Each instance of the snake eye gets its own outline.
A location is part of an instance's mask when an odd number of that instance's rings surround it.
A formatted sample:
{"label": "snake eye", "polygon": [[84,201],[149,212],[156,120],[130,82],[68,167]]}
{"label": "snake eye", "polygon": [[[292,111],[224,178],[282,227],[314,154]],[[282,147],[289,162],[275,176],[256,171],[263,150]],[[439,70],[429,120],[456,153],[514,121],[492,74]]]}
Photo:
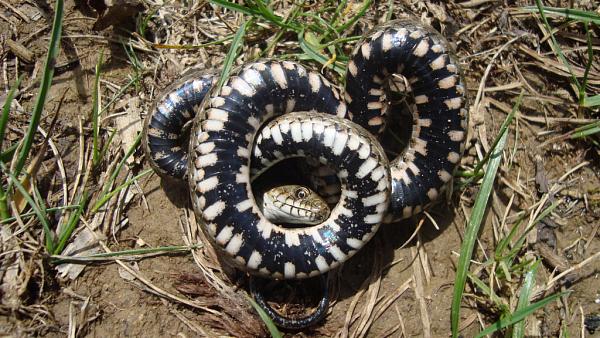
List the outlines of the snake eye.
{"label": "snake eye", "polygon": [[308,193],[307,189],[303,188],[298,188],[295,192],[295,194],[296,198],[301,199],[303,199],[307,197],[308,195]]}

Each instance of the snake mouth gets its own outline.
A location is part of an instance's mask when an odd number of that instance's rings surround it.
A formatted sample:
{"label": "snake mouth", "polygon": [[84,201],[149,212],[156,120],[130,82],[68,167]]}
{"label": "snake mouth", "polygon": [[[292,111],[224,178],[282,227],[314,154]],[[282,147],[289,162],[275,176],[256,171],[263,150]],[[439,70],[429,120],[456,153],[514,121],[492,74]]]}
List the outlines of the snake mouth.
{"label": "snake mouth", "polygon": [[263,215],[274,223],[279,224],[285,227],[292,227],[296,228],[301,227],[317,225],[326,220],[329,216],[329,209],[323,201],[309,202],[305,202],[294,200],[284,195],[280,195],[274,196],[268,192],[263,195],[262,204]]}
{"label": "snake mouth", "polygon": [[315,192],[304,186],[291,184],[280,186],[270,189],[263,194],[260,203],[263,215],[273,223],[280,224],[285,227],[299,227],[317,225],[329,218],[330,210],[326,202]]}
{"label": "snake mouth", "polygon": [[[285,228],[300,228],[313,226],[324,222],[329,217],[331,206],[325,203],[326,198],[320,188],[319,195],[310,189],[303,190],[302,194],[307,194],[304,198],[300,198],[303,202],[297,204],[294,200],[299,198],[292,195],[297,191],[294,189],[287,192],[283,196],[294,197],[290,199],[278,197],[279,193],[268,195],[267,192],[274,189],[286,186],[291,187],[313,187],[315,186],[310,173],[312,169],[307,164],[307,158],[301,157],[291,157],[274,164],[274,165],[253,179],[251,184],[258,208],[265,218],[273,223]],[[285,209],[282,215],[278,210],[274,212],[268,208]],[[291,219],[287,217],[293,210],[294,214]],[[273,206],[275,202],[279,205],[277,207]]]}

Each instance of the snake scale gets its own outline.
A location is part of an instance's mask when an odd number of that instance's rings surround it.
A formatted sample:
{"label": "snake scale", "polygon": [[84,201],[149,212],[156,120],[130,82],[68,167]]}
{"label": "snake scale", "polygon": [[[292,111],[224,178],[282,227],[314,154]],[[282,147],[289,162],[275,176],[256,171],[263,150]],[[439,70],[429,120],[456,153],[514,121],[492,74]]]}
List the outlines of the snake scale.
{"label": "snake scale", "polygon": [[[348,61],[345,90],[341,96],[323,76],[293,62],[268,60],[250,63],[235,71],[220,89],[211,88],[216,77],[208,75],[185,79],[172,86],[157,102],[146,123],[144,145],[152,166],[163,175],[187,178],[195,211],[212,243],[239,268],[253,274],[278,279],[299,279],[320,275],[338,266],[358,251],[375,233],[380,225],[412,216],[425,208],[442,194],[464,150],[467,118],[465,90],[458,65],[447,43],[440,34],[411,20],[399,20],[376,28],[360,41]],[[251,188],[252,174],[262,172],[281,160],[297,156],[313,158],[335,169],[341,187],[340,200],[323,223],[308,227],[286,228],[270,222],[258,207]],[[414,97],[412,130],[408,145],[401,155],[389,162],[378,140],[385,129],[389,106],[386,97],[386,86],[392,74],[401,74],[408,81]],[[181,142],[181,130],[192,120],[189,150]]]}

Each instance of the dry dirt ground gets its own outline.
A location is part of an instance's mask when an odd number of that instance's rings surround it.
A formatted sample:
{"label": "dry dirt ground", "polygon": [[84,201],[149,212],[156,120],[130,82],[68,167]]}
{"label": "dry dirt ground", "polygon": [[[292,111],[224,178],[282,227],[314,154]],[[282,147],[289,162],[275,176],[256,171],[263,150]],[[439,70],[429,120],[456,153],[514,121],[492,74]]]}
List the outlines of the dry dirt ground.
{"label": "dry dirt ground", "polygon": [[[545,197],[560,204],[527,237],[517,259],[527,265],[535,258],[543,260],[536,277],[537,299],[558,291],[573,290],[527,319],[527,336],[591,336],[583,320],[600,315],[599,260],[592,257],[600,251],[600,171],[598,137],[571,140],[569,131],[599,120],[598,109],[579,109],[568,71],[555,56],[540,17],[519,9],[529,1],[395,1],[392,19],[407,13],[436,28],[454,45],[462,65],[470,98],[470,140],[460,169],[467,172],[488,151],[521,90],[525,98],[509,131],[508,142],[476,245],[471,272],[494,289],[499,301],[514,310],[524,273],[512,274],[513,280],[489,275],[500,270],[481,264],[491,257],[500,239],[525,215],[520,234]],[[57,150],[48,149],[36,181],[47,206],[64,206],[63,183],[67,186],[68,203],[83,186],[91,192],[93,206],[116,163],[122,159],[157,94],[191,67],[220,69],[230,42],[188,48],[230,37],[246,17],[207,2],[161,4],[146,0],[141,7],[108,8],[99,20],[98,1],[65,2],[62,48],[56,61],[57,69],[41,126],[46,129],[55,114],[59,117],[51,137]],[[41,225],[33,221],[7,222],[2,225],[0,335],[13,336],[218,336],[266,336],[267,331],[244,297],[246,277],[220,266],[210,248],[124,257],[91,262],[81,272],[65,264],[59,271],[44,252]],[[334,303],[322,325],[300,332],[285,332],[290,336],[446,337],[450,330],[450,310],[458,254],[479,184],[459,185],[465,179],[457,177],[453,196],[429,212],[431,217],[420,216],[384,227],[358,255],[329,277]],[[85,254],[145,248],[193,245],[200,242],[186,187],[149,174],[115,196],[99,211],[86,210],[73,237],[94,248],[77,248]],[[6,144],[22,139],[36,95],[48,43],[54,2],[1,0],[0,9],[1,102],[19,74],[25,75],[12,110]],[[501,309],[481,289],[468,282],[461,312],[461,333],[469,338],[500,317]],[[586,34],[583,25],[552,17],[550,21],[575,74],[581,79],[586,67]],[[104,55],[100,82],[101,140],[106,145],[113,130],[118,130],[102,162],[93,172],[87,169],[92,130],[90,119],[93,108],[94,72],[100,53]],[[276,29],[259,20],[261,31],[249,32],[237,64],[253,58],[278,33]],[[375,1],[352,31],[354,35],[365,31],[386,15],[390,1]],[[139,148],[111,186],[115,187],[148,167]],[[284,34],[270,57],[299,52],[295,34]],[[546,6],[579,8],[600,14],[600,6],[592,1],[552,1],[545,1]],[[294,303],[305,295],[292,285],[273,292],[278,304]],[[596,55],[589,72],[588,95],[600,93],[600,58]],[[590,26],[594,54],[600,55],[600,28]],[[273,8],[284,17],[291,5],[290,1],[276,1]],[[352,17],[360,4],[350,1],[345,16]],[[62,213],[50,215],[54,226],[65,220]],[[569,274],[550,286],[552,278],[567,269]],[[282,311],[296,311],[306,304],[283,306]],[[77,181],[83,172],[91,173],[85,185]],[[320,65],[306,61],[307,66],[320,70]],[[307,1],[305,11],[319,6]],[[335,83],[335,72],[324,72]],[[309,293],[307,303],[311,303],[316,293]]]}

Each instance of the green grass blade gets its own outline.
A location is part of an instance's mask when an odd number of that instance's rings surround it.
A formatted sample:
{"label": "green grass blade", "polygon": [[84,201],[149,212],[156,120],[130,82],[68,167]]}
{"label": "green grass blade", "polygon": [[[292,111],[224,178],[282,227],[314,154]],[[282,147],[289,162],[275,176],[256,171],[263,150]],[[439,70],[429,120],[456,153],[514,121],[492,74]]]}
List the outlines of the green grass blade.
{"label": "green grass blade", "polygon": [[516,255],[520,251],[522,247],[525,243],[526,238],[530,231],[536,228],[536,226],[540,221],[546,217],[557,207],[562,204],[562,200],[557,200],[545,209],[538,215],[536,219],[534,219],[530,226],[520,235],[515,244],[510,255]]}
{"label": "green grass blade", "polygon": [[303,30],[298,36],[299,44],[301,48],[309,57],[318,62],[324,65],[329,59],[328,57],[320,53],[323,47],[319,46],[315,46],[313,42],[310,42],[310,39],[305,39],[305,33]]}
{"label": "green grass blade", "polygon": [[600,132],[600,120],[595,122],[594,122],[575,129],[570,137],[572,139],[582,138],[583,137],[592,135],[596,133]]}
{"label": "green grass blade", "polygon": [[275,14],[270,8],[268,8],[262,0],[252,0],[248,1],[251,2],[255,4],[260,15],[268,21],[276,23],[279,25],[286,25],[283,21],[283,19]]}
{"label": "green grass blade", "polygon": [[[567,8],[562,8],[550,7],[542,6],[541,9],[547,14],[561,17],[586,23],[592,23],[596,25],[600,25],[600,15],[594,12]],[[527,6],[522,8],[527,12],[536,13],[540,13],[540,9],[536,6]]]}
{"label": "green grass blade", "polygon": [[584,73],[583,79],[582,81],[582,85],[579,89],[579,104],[581,108],[584,104],[587,96],[586,93],[586,89],[588,82],[588,78],[594,57],[593,49],[592,36],[589,27],[589,23],[585,22],[585,26],[587,45],[587,53],[588,59]]}
{"label": "green grass blade", "polygon": [[[529,300],[534,286],[535,286],[535,278],[540,262],[539,260],[533,263],[530,268],[527,272],[525,276],[524,281],[519,294],[519,300],[517,306],[515,310],[517,312],[522,310],[529,306],[530,304]],[[523,338],[525,334],[525,321],[521,321],[514,325],[513,329],[512,338]]]}
{"label": "green grass blade", "polygon": [[358,12],[358,13],[353,16],[349,21],[337,27],[337,32],[341,34],[341,33],[350,28],[362,17],[363,17],[370,6],[372,4],[373,0],[367,0],[365,1],[364,1],[362,6]]}
{"label": "green grass blade", "polygon": [[301,30],[301,27],[292,22],[285,22],[282,18],[278,16],[269,8],[265,4],[262,0],[250,0],[257,5],[258,11],[265,20],[269,21],[282,28],[288,29],[297,32]]}
{"label": "green grass blade", "polygon": [[96,212],[117,193],[130,185],[140,178],[152,172],[152,169],[148,169],[128,180],[113,190],[108,193],[103,195],[94,206],[91,212],[94,213]]}
{"label": "green grass blade", "polygon": [[463,243],[461,247],[460,255],[455,282],[454,292],[452,304],[451,323],[453,337],[458,337],[458,332],[460,307],[470,260],[471,259],[478,232],[486,209],[487,203],[501,158],[501,154],[507,139],[507,132],[503,133],[497,146],[492,152],[493,154],[490,160],[488,168],[484,176],[482,185],[476,198],[471,217],[468,224],[467,229]]}
{"label": "green grass blade", "polygon": [[336,8],[333,15],[331,19],[332,25],[335,26],[337,25],[339,21],[340,15],[344,9],[345,9],[347,4],[347,0],[342,0]]}
{"label": "green grass blade", "polygon": [[64,7],[63,0],[57,0],[55,6],[55,13],[52,28],[48,51],[46,55],[45,64],[40,84],[40,89],[35,103],[27,133],[24,138],[22,147],[15,166],[15,174],[19,175],[24,166],[33,143],[35,133],[39,124],[54,73],[54,66],[56,62],[56,58],[58,54],[62,29],[62,23]]}
{"label": "green grass blade", "polygon": [[[513,271],[518,278],[527,272],[530,265],[533,261],[529,259],[523,259],[516,263],[510,262],[511,266],[510,267],[511,271]],[[504,264],[510,264],[506,262],[509,260],[505,260],[499,263]]]}
{"label": "green grass blade", "polygon": [[120,98],[130,86],[134,84],[140,80],[141,74],[136,74],[136,76],[134,76],[130,79],[128,83],[121,87],[113,96],[104,106],[100,112],[99,115],[103,115],[116,100]]}
{"label": "green grass blade", "polygon": [[[270,41],[267,47],[262,50],[258,58],[264,57],[270,53],[276,46],[279,42],[285,32],[285,29],[280,29],[276,34]],[[301,13],[301,5],[302,4],[298,3],[293,5],[293,7],[285,22],[287,24],[292,21],[296,19]]]}
{"label": "green grass blade", "polygon": [[[0,151],[2,147],[6,129],[10,113],[10,108],[16,92],[24,75],[20,75],[10,89],[7,95],[2,111],[2,115],[0,118]],[[8,188],[5,192],[4,187],[0,187],[0,218],[4,219],[8,218],[10,214],[8,206],[7,194]],[[4,163],[10,161],[14,155],[19,143],[16,143],[10,147],[6,151],[2,152],[2,156],[1,161]]]}
{"label": "green grass blade", "polygon": [[5,164],[0,163],[0,166],[4,172],[10,179],[10,180],[21,194],[33,210],[35,214],[38,219],[42,224],[44,232],[45,242],[46,248],[48,252],[52,252],[54,248],[54,237],[48,221],[44,213],[39,206],[34,200],[27,190],[20,182],[4,165]]}
{"label": "green grass blade", "polygon": [[179,50],[196,49],[200,49],[204,48],[208,46],[224,44],[233,38],[233,34],[220,39],[214,40],[199,44],[194,44],[171,45],[156,43],[155,42],[152,46],[157,49],[172,49]]}
{"label": "green grass blade", "polygon": [[[361,36],[351,36],[349,37],[344,37],[333,40],[330,41],[324,44],[323,43],[323,47],[328,47],[330,46],[344,44],[350,42],[354,42],[359,40],[363,37]],[[340,57],[337,58],[341,59]]]}
{"label": "green grass blade", "polygon": [[523,320],[528,316],[532,314],[537,310],[545,306],[549,303],[564,295],[569,292],[564,292],[549,296],[520,310],[516,311],[510,316],[502,318],[490,326],[486,328],[477,335],[476,334],[476,338],[480,338],[490,334],[498,331],[511,325],[519,322]]}
{"label": "green grass blade", "polygon": [[[502,136],[512,122],[516,114],[517,110],[521,103],[524,95],[524,91],[522,91],[517,99],[517,101],[511,112],[505,120],[501,126],[498,135],[492,144],[491,148],[494,149],[500,140]],[[488,152],[481,161],[478,162],[473,172],[476,175],[488,161],[490,156],[491,156],[491,152]]]}
{"label": "green grass blade", "polygon": [[42,214],[43,218],[47,220],[48,219],[47,208],[44,199],[41,194],[38,188],[37,189],[37,185],[32,183],[31,186],[33,193],[32,198],[33,196],[34,200],[39,207]]}
{"label": "green grass blade", "polygon": [[117,130],[115,129],[113,130],[112,130],[107,140],[100,153],[100,158],[104,158],[104,157],[107,153],[113,140],[117,133]]}
{"label": "green grass blade", "polygon": [[17,149],[19,145],[18,141],[17,143],[15,143],[9,147],[0,154],[0,161],[4,162],[2,163],[6,163],[11,162]]}
{"label": "green grass blade", "polygon": [[8,121],[9,118],[10,108],[16,92],[25,74],[20,75],[11,87],[7,95],[2,111],[2,115],[0,118],[0,149],[2,149],[3,142]]}
{"label": "green grass blade", "polygon": [[148,26],[151,20],[156,14],[159,11],[160,7],[156,7],[156,8],[150,10],[144,15],[140,18],[138,18],[137,30],[140,35],[141,36],[145,38],[146,38],[146,29]]}
{"label": "green grass blade", "polygon": [[[511,271],[513,267],[511,264],[512,262],[508,260],[503,260],[499,262],[498,263],[498,268],[500,269],[496,269],[496,274],[500,277],[506,279],[509,283],[510,281],[511,283],[512,279]],[[508,313],[510,310],[507,308],[505,313]],[[510,267],[508,266],[511,265]]]}
{"label": "green grass blade", "polygon": [[142,76],[143,71],[144,67],[142,62],[138,58],[134,48],[129,42],[128,44],[122,43],[123,47],[135,73],[133,77],[136,90],[140,90],[140,86],[139,80]]}
{"label": "green grass blade", "polygon": [[110,188],[117,177],[119,173],[129,157],[132,156],[141,141],[142,133],[139,133],[136,137],[133,144],[130,146],[125,155],[118,164],[103,188],[102,195],[108,194]]}
{"label": "green grass blade", "polygon": [[254,9],[241,5],[224,0],[209,0],[210,3],[215,4],[228,9],[242,13],[246,15],[255,16],[259,16],[260,14]]}
{"label": "green grass blade", "polygon": [[386,22],[391,20],[392,17],[394,13],[394,1],[392,0],[388,0],[388,5],[387,3],[388,9],[386,13]]}
{"label": "green grass blade", "polygon": [[590,108],[600,106],[600,94],[593,96],[584,98],[583,105],[585,107]]}
{"label": "green grass blade", "polygon": [[240,51],[244,41],[245,32],[248,25],[252,20],[244,22],[238,29],[233,39],[229,50],[227,54],[223,63],[223,68],[221,73],[215,90],[218,92],[228,78],[234,63]]}
{"label": "green grass blade", "polygon": [[101,69],[103,61],[103,51],[101,51],[96,64],[95,69],[95,74],[93,91],[92,96],[92,115],[93,143],[93,166],[95,167],[99,164],[101,157],[100,158],[99,131],[99,115],[101,110],[99,106],[100,106],[100,79]]}
{"label": "green grass blade", "polygon": [[[301,16],[311,18],[320,25],[313,25],[309,27],[311,30],[320,31],[324,31],[327,35],[332,34],[337,35],[335,36],[339,38],[334,26],[333,26],[319,15],[312,13],[308,12],[306,13],[302,13]],[[319,26],[325,27],[325,29],[323,29]]]}
{"label": "green grass blade", "polygon": [[527,214],[525,213],[521,215],[515,224],[511,229],[508,235],[501,239],[496,247],[494,259],[497,261],[501,261],[512,260],[521,250],[525,240],[530,231],[534,229],[539,222],[553,211],[556,207],[562,203],[562,200],[557,200],[541,212],[528,228],[523,231],[507,254],[505,252],[506,248],[511,244],[511,240],[516,234]]}
{"label": "green grass blade", "polygon": [[272,320],[262,308],[250,297],[246,296],[247,299],[252,306],[266,325],[269,332],[273,338],[283,338],[283,336],[276,326]]}
{"label": "green grass blade", "polygon": [[67,222],[67,225],[64,227],[62,232],[59,236],[58,243],[54,249],[50,253],[54,255],[60,254],[64,249],[77,225],[79,222],[79,218],[83,212],[87,204],[89,197],[88,192],[84,191],[83,195],[79,199],[78,203],[79,207],[73,212],[71,214]]}
{"label": "green grass blade", "polygon": [[500,309],[501,309],[502,313],[508,313],[509,309],[495,293],[494,291],[480,279],[468,272],[468,277],[484,294],[488,296],[491,301]]}
{"label": "green grass blade", "polygon": [[552,42],[553,50],[556,55],[568,70],[571,77],[571,82],[579,89],[581,88],[581,84],[577,79],[574,73],[570,64],[564,55],[561,48],[554,35],[551,27],[549,23],[545,14],[544,8],[542,5],[541,0],[535,0],[538,11],[546,29],[547,30]]}
{"label": "green grass blade", "polygon": [[332,69],[342,76],[346,75],[345,74],[345,68],[339,66],[337,62],[329,63],[329,58],[326,56],[320,53],[319,48],[310,44],[304,37],[304,33],[302,32],[298,34],[298,38],[299,44],[302,50],[308,58],[317,62]]}
{"label": "green grass blade", "polygon": [[276,15],[271,11],[267,8],[261,0],[251,1],[256,4],[258,8],[252,8],[234,3],[224,0],[209,0],[209,2],[229,9],[235,11],[254,17],[259,17],[263,19],[268,22],[275,24],[277,26],[295,31],[299,31],[301,28],[296,25],[285,23],[282,18]]}
{"label": "green grass blade", "polygon": [[[490,150],[491,155],[488,166],[483,178],[483,182],[479,191],[476,197],[470,220],[469,220],[460,253],[456,276],[451,309],[451,328],[453,337],[458,337],[458,332],[460,317],[460,307],[469,268],[469,265],[473,252],[479,230],[487,205],[487,204],[502,157],[502,152],[505,146],[508,135],[508,127],[500,135],[499,140],[494,148]],[[513,112],[517,111],[520,101],[519,99],[513,108]],[[510,114],[507,118],[509,120]]]}
{"label": "green grass blade", "polygon": [[322,48],[321,47],[312,45],[311,42],[307,41],[304,37],[305,33],[303,30],[302,32],[298,34],[298,38],[299,44],[302,50],[311,58],[319,63],[323,64],[329,60],[329,58],[319,52]]}
{"label": "green grass blade", "polygon": [[3,220],[10,217],[10,212],[8,206],[8,202],[7,195],[8,195],[1,187],[0,190],[0,216]]}
{"label": "green grass blade", "polygon": [[[66,206],[54,207],[45,209],[46,213],[57,211],[73,209],[79,208],[81,206],[77,205],[68,205]],[[16,220],[16,217],[9,217],[4,219],[0,220],[0,224],[7,224],[12,222]],[[35,212],[30,212],[19,215],[20,218],[25,219],[29,218],[33,216],[37,216]]]}
{"label": "green grass blade", "polygon": [[501,238],[496,246],[495,253],[495,259],[497,260],[501,260],[504,254],[504,251],[508,246],[513,237],[516,235],[518,229],[521,225],[526,216],[525,212],[524,214],[520,216],[518,220],[515,223],[509,232],[505,237]]}

